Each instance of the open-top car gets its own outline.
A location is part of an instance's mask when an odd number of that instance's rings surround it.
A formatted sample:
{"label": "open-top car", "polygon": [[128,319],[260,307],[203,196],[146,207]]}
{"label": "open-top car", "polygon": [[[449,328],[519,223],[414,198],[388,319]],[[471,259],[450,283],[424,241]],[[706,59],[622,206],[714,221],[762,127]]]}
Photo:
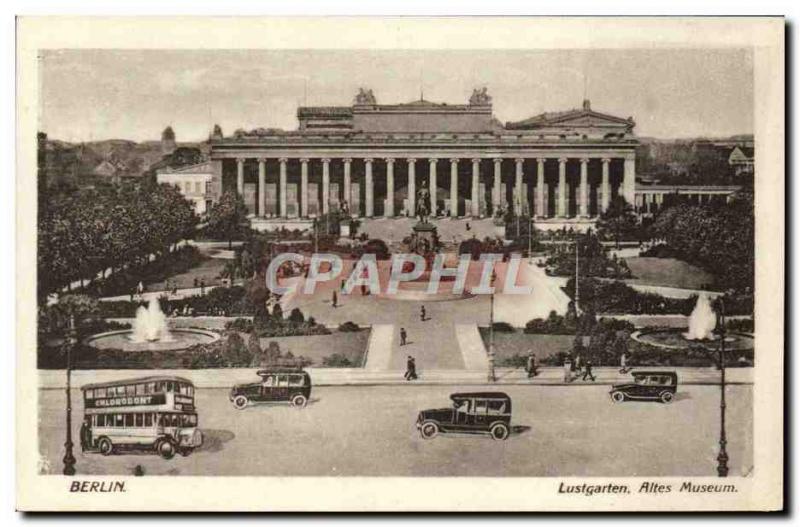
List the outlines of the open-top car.
{"label": "open-top car", "polygon": [[648,400],[659,401],[666,404],[671,403],[674,399],[678,384],[678,377],[676,372],[672,371],[632,371],[633,382],[614,385],[610,392],[610,397],[614,402],[619,403],[628,399],[635,400]]}
{"label": "open-top car", "polygon": [[311,392],[311,378],[307,372],[299,368],[272,368],[257,371],[262,381],[236,385],[230,390],[229,399],[235,408],[240,410],[245,408],[252,402],[288,402],[294,406],[301,408],[306,406]]}
{"label": "open-top car", "polygon": [[506,440],[510,433],[510,427],[512,404],[510,397],[506,394],[501,392],[469,392],[451,394],[452,406],[447,408],[424,410],[420,412],[416,424],[423,439],[431,439],[440,434],[456,433],[467,434],[489,434],[494,440]]}

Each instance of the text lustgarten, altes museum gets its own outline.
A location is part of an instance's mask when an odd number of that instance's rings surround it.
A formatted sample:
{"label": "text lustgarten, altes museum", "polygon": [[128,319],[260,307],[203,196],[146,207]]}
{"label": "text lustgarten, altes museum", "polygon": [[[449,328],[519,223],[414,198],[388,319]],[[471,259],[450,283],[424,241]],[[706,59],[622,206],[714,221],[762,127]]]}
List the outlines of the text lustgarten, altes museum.
{"label": "text lustgarten, altes museum", "polygon": [[430,196],[425,206],[435,216],[478,217],[495,215],[510,208],[556,225],[588,223],[606,209],[615,194],[635,205],[635,121],[594,111],[587,99],[580,109],[542,114],[503,125],[493,116],[491,99],[484,90],[475,90],[467,104],[443,104],[422,100],[401,104],[378,104],[371,90],[360,90],[352,106],[300,107],[297,112],[300,127],[295,131],[264,129],[236,133],[231,137],[214,136],[211,143],[212,177],[210,192],[215,200],[223,191],[237,189],[256,221],[278,221],[285,218],[309,218],[341,209],[354,216],[377,217],[413,216],[418,209],[417,195]]}

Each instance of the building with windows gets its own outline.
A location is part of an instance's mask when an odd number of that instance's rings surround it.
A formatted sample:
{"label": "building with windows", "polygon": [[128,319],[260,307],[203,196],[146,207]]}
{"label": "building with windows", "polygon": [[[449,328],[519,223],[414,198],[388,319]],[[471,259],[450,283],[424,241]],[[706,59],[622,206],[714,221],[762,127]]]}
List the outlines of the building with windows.
{"label": "building with windows", "polygon": [[201,215],[208,211],[219,193],[214,191],[214,175],[210,161],[178,168],[161,168],[156,171],[156,179],[158,183],[170,184],[176,186],[184,197],[193,203],[196,214]]}

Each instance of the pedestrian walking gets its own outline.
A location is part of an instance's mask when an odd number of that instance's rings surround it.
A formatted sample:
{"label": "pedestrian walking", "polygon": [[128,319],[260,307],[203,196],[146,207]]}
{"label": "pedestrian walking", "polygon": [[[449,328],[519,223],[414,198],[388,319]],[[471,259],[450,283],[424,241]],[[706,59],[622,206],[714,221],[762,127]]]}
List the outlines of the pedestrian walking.
{"label": "pedestrian walking", "polygon": [[626,354],[627,353],[623,352],[620,357],[620,368],[619,373],[624,374],[625,374],[629,371],[627,367],[627,359]]}
{"label": "pedestrian walking", "polygon": [[426,322],[426,309],[424,305],[422,305],[420,309],[420,320],[424,322],[425,320]]}
{"label": "pedestrian walking", "polygon": [[347,280],[342,279],[340,285],[340,291],[344,292],[345,291],[346,281]]}
{"label": "pedestrian walking", "polygon": [[526,369],[528,376],[528,378],[532,378],[538,375],[536,360],[535,354],[531,351],[528,356],[526,365]]}
{"label": "pedestrian walking", "polygon": [[592,365],[591,360],[587,360],[584,367],[584,371],[582,379],[584,382],[587,378],[587,376],[591,378],[592,381],[595,381],[595,377],[592,372]]}
{"label": "pedestrian walking", "polygon": [[204,296],[205,294],[205,281],[206,280],[202,279],[200,281],[200,292],[201,296]]}
{"label": "pedestrian walking", "polygon": [[417,379],[417,375],[416,371],[415,360],[410,354],[407,358],[407,369],[403,377],[408,381]]}
{"label": "pedestrian walking", "polygon": [[576,371],[576,375],[580,375],[581,371],[582,364],[581,363],[581,356],[577,355],[574,362],[574,371]]}
{"label": "pedestrian walking", "polygon": [[400,331],[400,345],[404,347],[407,343],[407,333],[405,329],[406,328],[401,328]]}
{"label": "pedestrian walking", "polygon": [[89,448],[91,441],[91,429],[87,420],[84,420],[81,425],[79,435],[81,451],[84,452]]}
{"label": "pedestrian walking", "polygon": [[143,293],[145,289],[143,283],[140,281],[138,284],[137,289],[137,293],[141,296]]}
{"label": "pedestrian walking", "polygon": [[337,292],[335,289],[332,293],[332,306],[333,308],[337,308],[338,307],[337,300],[338,302]]}
{"label": "pedestrian walking", "polygon": [[470,223],[468,222],[466,222],[466,231],[470,231],[471,229]]}

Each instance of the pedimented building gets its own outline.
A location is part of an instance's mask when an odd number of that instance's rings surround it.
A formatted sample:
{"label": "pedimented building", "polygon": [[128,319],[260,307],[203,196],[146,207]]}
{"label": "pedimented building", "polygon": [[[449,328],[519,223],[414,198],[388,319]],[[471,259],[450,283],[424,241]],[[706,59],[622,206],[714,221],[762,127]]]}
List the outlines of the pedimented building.
{"label": "pedimented building", "polygon": [[413,216],[420,205],[418,196],[425,196],[425,208],[439,216],[492,216],[509,209],[532,214],[546,224],[588,223],[606,209],[614,195],[623,196],[630,204],[635,204],[635,121],[594,110],[586,99],[581,108],[533,116],[519,121],[500,123],[493,115],[491,98],[484,89],[475,91],[467,104],[434,103],[423,99],[403,104],[379,104],[371,91],[361,89],[351,106],[300,107],[297,112],[299,124],[296,131],[265,129],[236,132],[232,137],[212,136],[211,149],[214,193],[234,189],[241,194],[253,216],[268,218],[307,218],[340,209],[356,216]]}

